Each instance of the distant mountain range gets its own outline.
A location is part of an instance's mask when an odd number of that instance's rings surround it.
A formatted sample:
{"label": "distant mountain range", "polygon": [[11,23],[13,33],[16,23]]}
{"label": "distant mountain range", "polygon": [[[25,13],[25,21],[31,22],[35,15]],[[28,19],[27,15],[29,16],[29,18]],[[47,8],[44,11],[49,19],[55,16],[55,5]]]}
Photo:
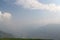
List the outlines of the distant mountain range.
{"label": "distant mountain range", "polygon": [[0,38],[13,38],[13,35],[9,33],[6,33],[2,31],[0,31]]}
{"label": "distant mountain range", "polygon": [[[34,26],[24,28],[24,31],[23,29],[21,30],[19,31],[21,32],[17,32],[18,34],[17,33],[15,37],[18,36],[20,38],[35,38],[48,39],[55,39],[60,40],[60,24],[50,24],[46,25],[41,27],[42,26],[35,26],[35,27],[39,27],[40,28],[36,28],[34,29]],[[15,33],[9,34],[11,33],[5,33],[7,32],[0,31],[0,38],[11,38],[15,36],[11,34],[13,34]],[[20,35],[20,33],[21,33],[21,34]]]}
{"label": "distant mountain range", "polygon": [[[50,24],[43,26],[36,29],[30,28],[27,29],[29,30],[25,33],[25,37],[32,38],[42,38],[46,39],[44,38],[48,39],[46,38],[51,39],[59,39],[60,40],[60,24]],[[22,33],[22,35],[23,35],[23,34]]]}

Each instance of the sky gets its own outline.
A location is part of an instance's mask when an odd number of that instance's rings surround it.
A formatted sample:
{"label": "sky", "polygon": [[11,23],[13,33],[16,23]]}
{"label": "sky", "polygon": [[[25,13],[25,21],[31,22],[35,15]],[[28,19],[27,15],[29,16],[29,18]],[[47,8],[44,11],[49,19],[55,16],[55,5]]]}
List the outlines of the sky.
{"label": "sky", "polygon": [[49,21],[53,20],[51,21],[57,20],[58,22],[59,18],[60,13],[59,15],[60,11],[59,13],[60,9],[60,5],[59,0],[51,0],[53,1],[49,0],[0,0],[0,11],[4,13],[4,12],[8,12],[12,15],[12,19],[16,21],[18,20],[19,21],[23,21],[21,22],[26,21],[24,22],[28,21],[29,23],[29,21],[35,23],[33,22],[37,23],[35,22],[40,23],[40,21],[43,21],[41,20],[45,21],[45,20]]}
{"label": "sky", "polygon": [[[3,28],[2,30],[5,28],[9,29],[6,31],[10,30],[12,31],[16,31],[16,32],[23,28],[23,29],[26,28],[22,26],[28,26],[32,25],[37,26],[35,25],[40,26],[41,26],[49,24],[60,24],[60,0],[0,0],[0,24],[7,26],[5,27],[0,27]],[[35,28],[39,28],[37,27],[32,27]]]}

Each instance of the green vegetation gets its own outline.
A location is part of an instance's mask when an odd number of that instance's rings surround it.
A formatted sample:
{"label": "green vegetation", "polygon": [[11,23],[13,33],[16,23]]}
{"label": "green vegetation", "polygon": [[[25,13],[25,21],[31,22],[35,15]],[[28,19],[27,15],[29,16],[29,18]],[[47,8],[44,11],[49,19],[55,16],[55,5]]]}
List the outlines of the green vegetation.
{"label": "green vegetation", "polygon": [[0,38],[0,40],[53,40],[51,39],[28,39],[16,38]]}

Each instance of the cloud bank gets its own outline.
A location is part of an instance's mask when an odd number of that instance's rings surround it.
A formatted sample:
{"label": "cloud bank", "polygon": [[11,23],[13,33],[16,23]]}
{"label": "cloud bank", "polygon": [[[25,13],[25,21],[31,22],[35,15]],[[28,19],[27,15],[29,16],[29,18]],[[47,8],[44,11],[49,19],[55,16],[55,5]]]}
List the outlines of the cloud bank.
{"label": "cloud bank", "polygon": [[15,4],[18,5],[19,5],[25,8],[34,9],[47,10],[57,12],[55,11],[60,11],[60,5],[57,5],[53,3],[48,4],[44,4],[40,2],[37,0],[16,0]]}

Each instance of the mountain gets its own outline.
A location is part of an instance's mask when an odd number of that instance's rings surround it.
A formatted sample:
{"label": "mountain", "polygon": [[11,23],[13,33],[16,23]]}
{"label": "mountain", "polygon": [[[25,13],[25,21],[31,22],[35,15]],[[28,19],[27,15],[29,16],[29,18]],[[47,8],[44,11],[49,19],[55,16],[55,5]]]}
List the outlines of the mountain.
{"label": "mountain", "polygon": [[[11,34],[9,33],[5,33],[7,32],[0,31],[0,38],[11,38],[15,36],[15,37],[18,36],[16,37],[23,38],[35,38],[48,39],[53,39],[60,40],[60,24],[47,24],[49,25],[41,26],[34,26],[36,25],[28,27],[27,27],[21,30],[18,30],[20,31],[16,33],[16,36]],[[35,28],[34,29],[34,27],[35,27]],[[37,28],[38,27],[40,28]],[[14,33],[13,32],[13,34],[14,34]]]}
{"label": "mountain", "polygon": [[32,38],[41,38],[48,39],[46,38],[51,39],[55,39],[60,40],[60,24],[50,24],[46,25],[41,27],[41,25],[39,28],[35,29],[29,28],[29,29],[26,33],[25,37]]}
{"label": "mountain", "polygon": [[13,38],[13,35],[9,33],[6,33],[2,31],[0,31],[0,38]]}

